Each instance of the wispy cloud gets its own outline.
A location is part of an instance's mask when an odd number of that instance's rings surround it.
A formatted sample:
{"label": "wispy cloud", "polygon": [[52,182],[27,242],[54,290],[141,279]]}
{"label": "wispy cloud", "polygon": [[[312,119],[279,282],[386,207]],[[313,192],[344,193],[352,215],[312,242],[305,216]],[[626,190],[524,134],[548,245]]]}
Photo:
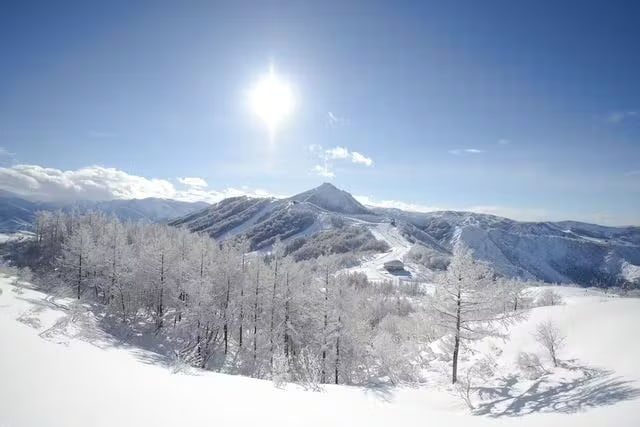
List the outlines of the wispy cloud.
{"label": "wispy cloud", "polygon": [[610,123],[616,124],[628,119],[636,118],[640,118],[640,111],[634,110],[629,110],[625,111],[617,111],[609,113],[606,117],[606,121]]}
{"label": "wispy cloud", "polygon": [[496,142],[500,145],[507,145],[511,144],[511,141],[508,139],[502,138],[504,139],[500,139]]}
{"label": "wispy cloud", "polygon": [[313,166],[312,171],[313,173],[319,176],[331,179],[335,177],[335,173],[330,169],[328,165],[318,165],[320,164]]}
{"label": "wispy cloud", "polygon": [[11,157],[15,156],[15,153],[9,151],[5,148],[4,147],[0,147],[0,157]]}
{"label": "wispy cloud", "polygon": [[208,184],[204,179],[197,177],[180,177],[176,180],[182,184],[186,185],[190,187],[200,188],[204,188],[208,186]]}
{"label": "wispy cloud", "polygon": [[15,153],[9,151],[5,148],[4,147],[0,147],[0,165],[8,166],[14,163],[15,161]]}
{"label": "wispy cloud", "polygon": [[331,178],[335,177],[334,166],[334,161],[348,161],[354,164],[363,165],[369,167],[373,166],[374,162],[373,159],[359,152],[351,151],[347,148],[338,146],[326,149],[318,145],[310,145],[309,150],[316,155],[321,164],[318,164],[313,167],[312,172],[320,176]]}
{"label": "wispy cloud", "polygon": [[344,119],[333,112],[328,110],[327,115],[327,122],[329,126],[333,127],[338,125],[345,121],[344,120]]}
{"label": "wispy cloud", "polygon": [[395,200],[377,200],[365,195],[355,195],[354,198],[364,205],[383,208],[401,209],[402,210],[414,212],[423,212],[421,213],[445,210],[447,210],[440,207],[415,203],[411,203]]}
{"label": "wispy cloud", "polygon": [[474,148],[461,148],[463,149],[457,148],[459,149],[455,149],[449,150],[449,154],[456,155],[476,154],[480,154],[485,152],[485,150]]}
{"label": "wispy cloud", "polygon": [[325,153],[328,159],[346,159],[350,157],[350,153],[348,149],[339,146],[326,150]]}
{"label": "wispy cloud", "polygon": [[628,177],[633,176],[640,176],[640,170],[631,170],[624,173],[624,176]]}
{"label": "wispy cloud", "polygon": [[[261,189],[252,189],[247,187],[235,188],[230,187],[221,190],[205,189],[202,185],[188,186],[183,190],[179,190],[167,179],[150,178],[134,175],[118,169],[99,166],[91,166],[73,170],[62,170],[34,165],[15,165],[10,167],[0,167],[0,188],[28,198],[43,200],[58,201],[83,199],[90,200],[139,199],[151,197],[190,201],[202,201],[213,203],[225,198],[245,195],[253,197],[280,197]],[[200,178],[190,177],[187,182],[201,184],[206,182]]]}

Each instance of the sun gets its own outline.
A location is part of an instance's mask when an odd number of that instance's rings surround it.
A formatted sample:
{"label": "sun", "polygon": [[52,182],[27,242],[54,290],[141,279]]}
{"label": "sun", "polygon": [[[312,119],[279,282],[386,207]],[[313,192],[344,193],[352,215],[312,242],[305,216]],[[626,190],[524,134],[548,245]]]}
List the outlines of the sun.
{"label": "sun", "polygon": [[272,137],[278,128],[286,118],[290,115],[294,108],[294,98],[293,91],[288,83],[280,78],[275,72],[272,66],[270,72],[259,80],[251,90],[249,94],[249,99],[252,110],[267,126]]}

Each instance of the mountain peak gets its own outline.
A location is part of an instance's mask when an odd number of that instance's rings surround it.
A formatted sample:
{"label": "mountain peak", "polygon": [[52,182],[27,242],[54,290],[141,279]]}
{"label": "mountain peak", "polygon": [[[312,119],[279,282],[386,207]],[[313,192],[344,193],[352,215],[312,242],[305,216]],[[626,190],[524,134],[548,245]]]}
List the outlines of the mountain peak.
{"label": "mountain peak", "polygon": [[299,202],[305,202],[310,203],[328,211],[349,214],[367,214],[371,213],[368,209],[361,204],[349,193],[338,188],[332,184],[325,182],[319,186],[294,196],[289,199]]}
{"label": "mountain peak", "polygon": [[316,189],[322,189],[322,188],[339,190],[337,187],[332,184],[328,182],[325,182],[320,185],[321,186],[316,187]]}

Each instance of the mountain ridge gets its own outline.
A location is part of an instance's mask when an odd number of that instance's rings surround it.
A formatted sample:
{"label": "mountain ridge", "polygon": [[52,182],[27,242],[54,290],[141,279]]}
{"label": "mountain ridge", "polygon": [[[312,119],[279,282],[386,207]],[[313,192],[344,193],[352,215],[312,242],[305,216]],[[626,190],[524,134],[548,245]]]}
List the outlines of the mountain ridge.
{"label": "mountain ridge", "polygon": [[55,202],[32,200],[26,199],[16,194],[5,191],[0,191],[0,232],[6,233],[29,229],[35,217],[36,211],[54,211],[61,210],[67,212],[75,211],[81,213],[94,210],[114,215],[120,219],[129,221],[162,222],[167,221],[178,216],[182,216],[192,211],[198,210],[209,205],[203,202],[185,202],[168,199],[155,198],[135,199],[119,199],[100,201],[79,200],[66,202],[62,201]]}
{"label": "mountain ridge", "polygon": [[[293,246],[311,245],[310,240],[320,233],[339,235],[342,227],[363,227],[384,240],[383,224],[392,223],[411,250],[399,252],[410,263],[421,263],[429,270],[436,270],[444,265],[442,259],[448,259],[455,244],[461,243],[471,248],[478,258],[491,264],[498,273],[507,276],[551,282],[573,282],[585,285],[594,281],[612,284],[622,281],[634,281],[640,265],[640,226],[612,227],[574,221],[544,222],[524,222],[487,214],[459,211],[442,211],[422,213],[385,208],[367,207],[358,202],[347,192],[327,183],[285,199],[235,198],[225,200],[182,218],[174,220],[169,224],[207,233],[214,238],[223,239],[240,236],[248,238],[252,250],[268,250],[277,239]],[[393,247],[394,242],[387,242]]]}
{"label": "mountain ridge", "polygon": [[488,263],[501,275],[550,282],[571,282],[587,285],[597,283],[616,284],[640,281],[640,226],[613,227],[572,221],[523,222],[493,215],[461,211],[413,212],[390,208],[366,207],[350,194],[327,182],[319,186],[287,198],[256,198],[245,196],[228,198],[212,205],[158,199],[120,200],[101,202],[50,203],[29,201],[5,192],[0,195],[0,231],[12,231],[28,228],[36,210],[100,210],[130,221],[166,222],[170,225],[209,235],[214,239],[246,238],[252,251],[268,251],[280,240],[287,251],[297,259],[335,253],[352,253],[352,262],[368,258],[364,272],[379,278],[394,278],[379,272],[380,266],[377,260],[394,256],[404,261],[416,277],[425,277],[446,267],[454,246],[460,242],[473,250],[476,257]]}

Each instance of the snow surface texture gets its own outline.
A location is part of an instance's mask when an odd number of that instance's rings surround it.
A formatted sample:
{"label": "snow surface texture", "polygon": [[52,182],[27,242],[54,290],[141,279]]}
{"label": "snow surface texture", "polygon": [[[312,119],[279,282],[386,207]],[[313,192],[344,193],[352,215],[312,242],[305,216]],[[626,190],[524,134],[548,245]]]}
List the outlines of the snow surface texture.
{"label": "snow surface texture", "polygon": [[[575,288],[553,288],[563,295],[567,304],[533,309],[529,319],[512,327],[509,340],[483,340],[474,347],[494,357],[498,373],[480,384],[474,395],[475,411],[471,412],[447,384],[447,376],[434,371],[428,386],[371,389],[343,386],[324,386],[321,392],[308,391],[292,384],[277,389],[272,382],[195,370],[175,374],[170,363],[158,355],[120,344],[99,329],[92,315],[72,301],[49,296],[25,286],[15,287],[12,277],[0,276],[0,336],[5,344],[0,355],[0,426],[208,426],[215,425],[254,426],[358,426],[421,425],[474,427],[499,425],[538,426],[637,426],[640,413],[640,343],[635,337],[640,317],[640,300],[610,297],[600,292]],[[564,367],[552,368],[532,336],[537,323],[552,318],[567,336],[566,347],[559,355]],[[521,351],[535,352],[549,372],[537,380],[528,380],[516,372],[515,359]],[[461,371],[477,356],[462,362]],[[441,361],[445,369],[449,362]]]}

